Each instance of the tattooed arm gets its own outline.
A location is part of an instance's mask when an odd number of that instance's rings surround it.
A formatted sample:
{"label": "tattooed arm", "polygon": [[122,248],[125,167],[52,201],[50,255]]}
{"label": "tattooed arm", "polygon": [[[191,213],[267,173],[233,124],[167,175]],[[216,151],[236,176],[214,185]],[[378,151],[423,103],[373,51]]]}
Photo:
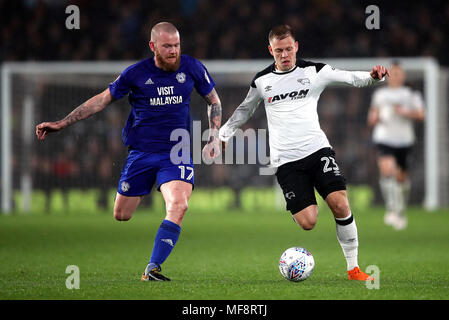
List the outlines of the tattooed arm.
{"label": "tattooed arm", "polygon": [[221,102],[215,89],[213,89],[210,93],[204,97],[208,105],[207,108],[208,108],[207,112],[209,121],[210,135],[209,141],[214,137],[218,137],[217,134],[219,129],[221,125],[222,111]]}
{"label": "tattooed arm", "polygon": [[109,104],[114,100],[108,88],[101,93],[91,98],[79,106],[63,119],[55,122],[44,122],[36,126],[36,133],[38,140],[44,140],[48,133],[55,132],[60,130],[78,121],[85,119],[98,112],[102,110]]}
{"label": "tattooed arm", "polygon": [[222,111],[221,102],[215,88],[203,98],[207,101],[207,111],[209,123],[209,139],[206,145],[203,150],[203,154],[207,157],[213,158],[218,157],[220,153],[218,135],[218,131],[221,125]]}

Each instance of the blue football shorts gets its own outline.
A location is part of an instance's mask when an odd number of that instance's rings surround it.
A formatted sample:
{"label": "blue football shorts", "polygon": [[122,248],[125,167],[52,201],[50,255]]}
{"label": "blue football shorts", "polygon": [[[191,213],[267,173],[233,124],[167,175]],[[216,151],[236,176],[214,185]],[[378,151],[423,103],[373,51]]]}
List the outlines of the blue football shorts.
{"label": "blue football shorts", "polygon": [[155,182],[157,181],[157,190],[160,191],[161,185],[167,182],[175,180],[179,180],[191,183],[193,189],[194,181],[194,167],[192,159],[187,163],[174,164],[170,159],[170,153],[165,153],[161,154],[144,152],[133,149],[130,152],[122,169],[120,180],[118,185],[117,192],[125,196],[140,196],[150,193]]}

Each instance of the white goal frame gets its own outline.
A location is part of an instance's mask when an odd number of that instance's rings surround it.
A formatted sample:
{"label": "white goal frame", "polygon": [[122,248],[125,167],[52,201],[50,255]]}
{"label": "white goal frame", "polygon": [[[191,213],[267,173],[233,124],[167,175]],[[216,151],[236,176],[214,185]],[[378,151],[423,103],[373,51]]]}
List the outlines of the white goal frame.
{"label": "white goal frame", "polygon": [[[306,59],[314,61],[326,63],[338,68],[348,70],[370,70],[372,66],[379,65],[389,66],[392,60],[400,60],[402,65],[406,70],[422,72],[424,85],[424,97],[426,106],[425,135],[424,139],[425,155],[425,190],[424,207],[429,210],[434,210],[440,207],[439,182],[440,155],[439,144],[439,91],[439,82],[440,66],[434,58],[417,57],[419,58],[396,57],[394,58],[350,58]],[[12,152],[11,121],[12,77],[15,74],[31,74],[35,75],[56,74],[109,74],[113,73],[120,74],[125,68],[134,63],[133,61],[109,62],[9,62],[2,64],[1,73],[1,179],[2,186],[1,191],[1,211],[7,215],[12,209],[12,174],[10,156]],[[270,64],[273,60],[207,60],[203,62],[211,74],[218,73],[226,74],[247,72],[255,74]],[[29,134],[34,134],[34,126],[31,127]]]}

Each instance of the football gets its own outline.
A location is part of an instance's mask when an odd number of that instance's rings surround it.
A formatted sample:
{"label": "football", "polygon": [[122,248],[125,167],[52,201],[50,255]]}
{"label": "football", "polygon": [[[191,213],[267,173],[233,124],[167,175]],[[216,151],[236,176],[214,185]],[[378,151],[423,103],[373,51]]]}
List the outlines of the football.
{"label": "football", "polygon": [[280,258],[279,263],[279,269],[284,278],[288,280],[296,282],[305,280],[310,277],[314,269],[315,264],[313,256],[307,249],[300,247],[293,247],[284,251]]}

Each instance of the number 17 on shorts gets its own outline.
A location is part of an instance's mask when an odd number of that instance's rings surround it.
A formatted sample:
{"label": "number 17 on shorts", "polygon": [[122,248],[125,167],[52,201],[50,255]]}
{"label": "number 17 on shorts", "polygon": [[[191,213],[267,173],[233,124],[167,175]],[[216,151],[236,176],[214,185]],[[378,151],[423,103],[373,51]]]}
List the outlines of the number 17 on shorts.
{"label": "number 17 on shorts", "polygon": [[178,166],[178,167],[180,170],[180,177],[182,180],[186,180],[191,181],[194,175],[194,170],[192,167],[181,165]]}

